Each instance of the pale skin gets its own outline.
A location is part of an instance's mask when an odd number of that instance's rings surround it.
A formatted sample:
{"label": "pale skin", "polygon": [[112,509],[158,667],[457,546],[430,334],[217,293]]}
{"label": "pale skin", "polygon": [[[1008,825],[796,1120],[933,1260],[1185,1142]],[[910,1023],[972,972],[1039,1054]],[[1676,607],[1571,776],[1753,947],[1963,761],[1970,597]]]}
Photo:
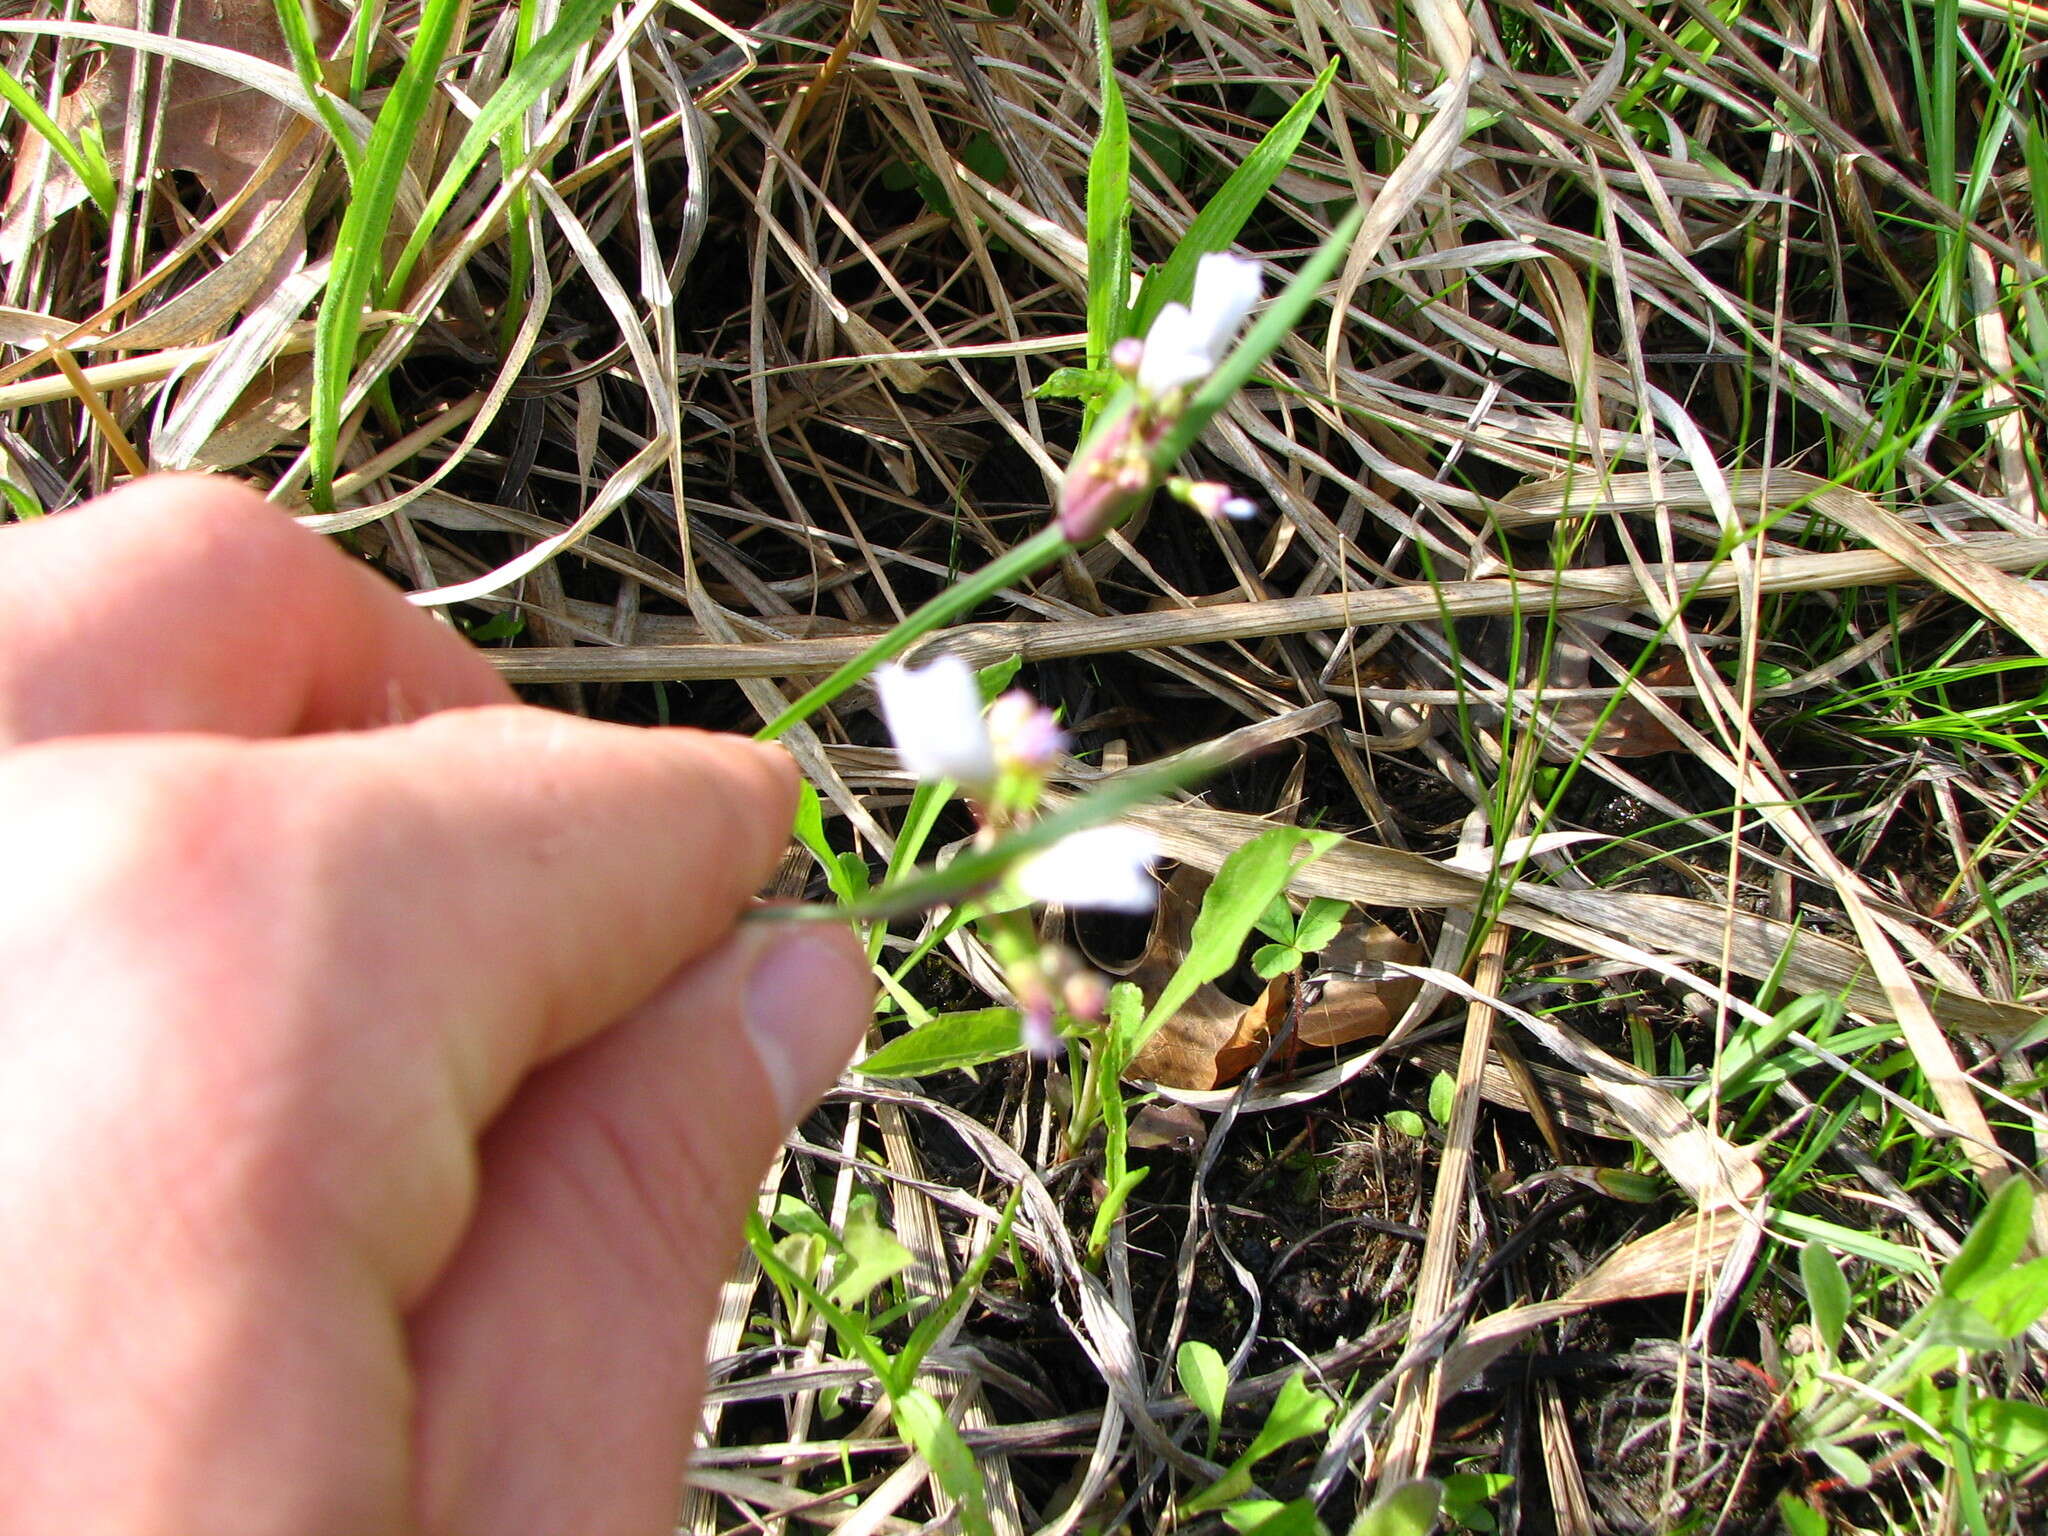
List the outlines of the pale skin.
{"label": "pale skin", "polygon": [[662,1532],[672,1528],[702,1380],[704,1334],[764,1166],[795,1117],[832,1082],[870,1015],[870,974],[853,936],[830,925],[735,924],[785,847],[796,782],[786,755],[731,737],[607,726],[521,706],[467,643],[251,493],[220,480],[146,480],[76,513],[0,532],[0,1244],[0,1525],[15,1536]]}

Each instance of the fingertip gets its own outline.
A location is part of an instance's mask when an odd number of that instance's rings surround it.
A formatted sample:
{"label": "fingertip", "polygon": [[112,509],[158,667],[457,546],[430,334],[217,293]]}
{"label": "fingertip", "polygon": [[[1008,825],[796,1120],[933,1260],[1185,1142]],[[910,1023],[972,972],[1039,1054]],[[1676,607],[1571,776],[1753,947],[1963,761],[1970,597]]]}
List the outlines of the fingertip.
{"label": "fingertip", "polygon": [[764,924],[746,937],[749,947],[740,1015],[743,1033],[769,1086],[784,1127],[793,1126],[837,1080],[872,1017],[875,985],[865,949],[850,929],[836,923]]}

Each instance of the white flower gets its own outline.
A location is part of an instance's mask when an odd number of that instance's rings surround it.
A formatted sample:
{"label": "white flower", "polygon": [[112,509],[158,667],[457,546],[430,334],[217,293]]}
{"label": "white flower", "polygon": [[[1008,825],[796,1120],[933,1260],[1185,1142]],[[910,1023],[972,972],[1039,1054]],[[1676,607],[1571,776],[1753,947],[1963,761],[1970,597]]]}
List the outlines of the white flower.
{"label": "white flower", "polygon": [[1206,254],[1198,261],[1190,304],[1169,303],[1160,310],[1147,333],[1136,379],[1141,390],[1155,397],[1201,381],[1213,371],[1233,344],[1240,328],[1261,297],[1263,281],[1259,264],[1221,252]]}
{"label": "white flower", "polygon": [[951,780],[970,788],[987,788],[997,777],[996,753],[983,718],[980,688],[974,671],[963,658],[949,653],[914,671],[889,663],[873,675],[883,716],[904,766],[923,782]]}
{"label": "white flower", "polygon": [[1128,825],[1111,825],[1076,831],[1047,849],[1022,861],[1013,873],[1017,887],[1031,900],[1073,907],[1143,914],[1154,909],[1158,889],[1149,868],[1162,854],[1152,834]]}

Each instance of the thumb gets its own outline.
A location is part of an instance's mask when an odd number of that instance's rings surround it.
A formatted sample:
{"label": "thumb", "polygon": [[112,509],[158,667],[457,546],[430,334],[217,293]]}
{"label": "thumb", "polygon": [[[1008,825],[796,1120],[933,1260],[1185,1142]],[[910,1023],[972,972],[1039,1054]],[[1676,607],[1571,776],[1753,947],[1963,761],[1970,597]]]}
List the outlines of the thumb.
{"label": "thumb", "polygon": [[864,951],[849,931],[834,926],[747,925],[675,977],[634,1015],[528,1080],[483,1139],[478,1208],[456,1257],[410,1321],[417,1386],[415,1508],[422,1532],[520,1531],[659,1532],[671,1529],[703,1378],[704,1339],[765,1165],[789,1127],[834,1080],[871,1015],[872,983]]}

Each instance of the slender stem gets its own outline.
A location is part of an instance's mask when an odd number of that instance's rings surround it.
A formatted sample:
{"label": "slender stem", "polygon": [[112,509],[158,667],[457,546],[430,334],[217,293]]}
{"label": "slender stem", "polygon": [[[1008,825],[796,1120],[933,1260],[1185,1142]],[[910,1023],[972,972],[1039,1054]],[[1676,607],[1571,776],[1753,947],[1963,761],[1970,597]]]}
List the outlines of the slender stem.
{"label": "slender stem", "polygon": [[1004,587],[1053,563],[1070,545],[1056,522],[1050,524],[1041,532],[927,602],[882,637],[875,644],[800,697],[781,714],[755,734],[756,741],[776,740],[927,634],[961,616]]}
{"label": "slender stem", "polygon": [[1092,1039],[1084,1053],[1086,1065],[1082,1081],[1073,1099],[1064,1140],[1064,1153],[1067,1158],[1077,1157],[1099,1114],[1100,1087],[1099,1080],[1104,1043]]}

